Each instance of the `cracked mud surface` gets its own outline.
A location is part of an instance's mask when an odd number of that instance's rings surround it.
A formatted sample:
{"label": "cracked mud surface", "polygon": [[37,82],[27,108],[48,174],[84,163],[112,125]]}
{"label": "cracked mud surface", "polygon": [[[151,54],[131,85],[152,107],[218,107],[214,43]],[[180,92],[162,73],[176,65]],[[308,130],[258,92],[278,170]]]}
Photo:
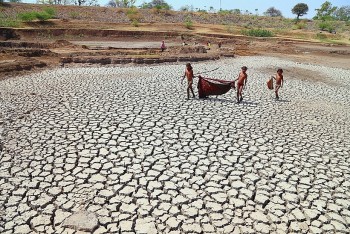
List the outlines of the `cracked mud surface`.
{"label": "cracked mud surface", "polygon": [[[248,85],[242,104],[236,104],[234,91],[218,97],[186,100],[186,87],[180,81],[185,65],[167,65],[134,67],[82,68],[62,68],[0,81],[0,151],[0,233],[226,233],[348,233],[350,221],[350,175],[349,104],[350,92],[348,84],[350,70],[305,64],[269,57],[244,57],[235,59],[193,64],[195,73],[220,68],[204,75],[224,79],[235,79],[242,65],[248,66]],[[275,101],[272,94],[265,86],[276,65],[285,69],[285,86],[280,90],[281,101]],[[298,68],[321,74],[322,78],[315,81],[299,79],[300,73],[293,71]]]}

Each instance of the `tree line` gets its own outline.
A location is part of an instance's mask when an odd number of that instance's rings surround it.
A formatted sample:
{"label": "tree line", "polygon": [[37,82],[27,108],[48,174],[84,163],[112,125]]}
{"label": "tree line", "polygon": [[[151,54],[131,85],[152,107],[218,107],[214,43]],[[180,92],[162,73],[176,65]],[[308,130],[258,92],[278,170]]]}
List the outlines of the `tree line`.
{"label": "tree line", "polygon": [[[350,21],[350,6],[348,5],[339,7],[333,6],[329,1],[325,1],[318,9],[315,9],[317,15],[312,19],[316,20],[327,21],[335,20],[346,21]],[[37,0],[38,5],[39,4],[66,5],[78,5],[99,6],[98,0]],[[164,0],[153,0],[149,2],[145,2],[139,6],[139,8],[146,9],[150,9],[154,8],[159,9],[170,10],[174,8]],[[127,8],[135,7],[136,0],[109,0],[106,6],[110,7]],[[292,13],[296,15],[297,20],[308,13],[309,9],[308,5],[304,3],[297,3],[291,10]],[[215,9],[210,5],[208,12],[206,9],[195,8],[189,5],[185,5],[187,6],[183,6],[178,10],[183,11],[190,11],[205,12],[214,13]],[[270,17],[283,17],[282,12],[274,7],[269,7],[263,14]],[[217,12],[221,13],[244,14],[252,15],[252,13],[247,10],[243,11],[239,9],[227,10],[223,10],[221,9]],[[21,2],[21,0],[6,0],[9,2]],[[258,9],[255,9],[256,15],[258,15]],[[0,0],[0,4],[4,2],[4,0]]]}

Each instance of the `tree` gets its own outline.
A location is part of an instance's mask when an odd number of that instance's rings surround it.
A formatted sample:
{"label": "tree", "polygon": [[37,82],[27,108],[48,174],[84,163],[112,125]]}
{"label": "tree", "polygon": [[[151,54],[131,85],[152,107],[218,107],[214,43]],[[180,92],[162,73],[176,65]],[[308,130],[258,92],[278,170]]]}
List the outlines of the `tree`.
{"label": "tree", "polygon": [[235,14],[241,15],[239,14],[241,14],[241,10],[239,9],[233,9],[232,13],[233,12]]}
{"label": "tree", "polygon": [[272,17],[282,17],[282,15],[281,11],[275,8],[275,7],[271,7],[267,9],[264,13],[264,15]]}
{"label": "tree", "polygon": [[324,20],[331,20],[333,19],[333,15],[334,13],[337,9],[337,7],[332,7],[332,4],[329,2],[327,1],[323,3],[319,9],[316,9],[317,13],[314,19]]}
{"label": "tree", "polygon": [[180,7],[179,11],[190,12],[188,11],[193,11],[194,10],[192,5],[187,5]]}
{"label": "tree", "polygon": [[309,9],[307,4],[303,3],[299,3],[295,5],[292,10],[292,13],[297,15],[297,20],[299,20],[299,17],[307,14],[307,13]]}
{"label": "tree", "polygon": [[151,2],[147,3],[143,3],[141,6],[141,8],[147,8],[152,9],[150,8],[164,9],[169,10],[173,8],[167,3],[163,0],[152,0]]}
{"label": "tree", "polygon": [[97,0],[73,0],[75,5],[81,6],[85,5],[90,6],[99,6]]}
{"label": "tree", "polygon": [[76,2],[69,0],[37,0],[38,5],[39,4],[43,4],[58,5],[64,5],[77,4]]}
{"label": "tree", "polygon": [[338,20],[345,21],[350,21],[350,6],[343,6],[339,8],[334,12],[334,18]]}
{"label": "tree", "polygon": [[[126,8],[130,8],[133,7],[136,1],[137,0],[110,0],[107,4],[107,6],[112,7]],[[83,0],[76,0],[79,1],[85,1]]]}

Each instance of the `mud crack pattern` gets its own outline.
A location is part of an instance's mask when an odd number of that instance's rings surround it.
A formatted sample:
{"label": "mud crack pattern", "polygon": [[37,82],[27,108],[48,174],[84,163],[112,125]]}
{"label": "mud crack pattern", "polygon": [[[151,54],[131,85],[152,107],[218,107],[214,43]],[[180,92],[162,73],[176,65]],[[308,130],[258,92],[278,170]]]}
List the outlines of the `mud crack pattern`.
{"label": "mud crack pattern", "polygon": [[[236,105],[234,91],[219,97],[186,100],[185,84],[181,84],[180,79],[185,65],[166,65],[137,67],[77,68],[63,68],[0,81],[1,120],[0,199],[0,233],[236,233],[348,233],[350,220],[350,194],[349,85],[350,70],[316,66],[267,57],[249,57],[193,64],[195,71],[216,70],[205,75],[225,79],[235,79],[242,64],[248,66],[248,87],[245,91],[243,103]],[[274,72],[275,64],[292,72],[285,74],[286,82],[281,91],[281,100],[276,102],[266,88],[266,81]],[[307,81],[293,75],[293,69],[299,68],[317,72],[331,81],[327,83]],[[73,219],[80,214],[86,217],[84,225]],[[271,67],[271,73],[257,72]]]}

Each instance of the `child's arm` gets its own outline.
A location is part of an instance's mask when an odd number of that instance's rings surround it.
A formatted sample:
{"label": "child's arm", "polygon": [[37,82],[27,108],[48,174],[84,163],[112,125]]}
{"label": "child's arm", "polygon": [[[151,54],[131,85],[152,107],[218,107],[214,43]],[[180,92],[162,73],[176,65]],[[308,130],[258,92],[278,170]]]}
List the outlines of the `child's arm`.
{"label": "child's arm", "polygon": [[283,86],[284,80],[282,75],[281,80],[281,89]]}
{"label": "child's arm", "polygon": [[238,81],[240,77],[240,73],[239,72],[238,78],[233,81]]}

